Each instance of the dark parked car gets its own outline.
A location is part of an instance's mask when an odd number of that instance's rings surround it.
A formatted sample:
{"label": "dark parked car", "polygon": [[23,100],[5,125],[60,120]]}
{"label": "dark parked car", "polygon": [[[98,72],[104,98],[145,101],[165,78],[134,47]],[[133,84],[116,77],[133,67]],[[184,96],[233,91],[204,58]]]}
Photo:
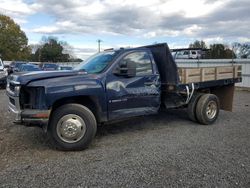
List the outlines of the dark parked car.
{"label": "dark parked car", "polygon": [[20,71],[18,72],[22,72],[37,71],[41,71],[40,67],[38,65],[32,64],[24,64],[20,66]]}
{"label": "dark parked car", "polygon": [[27,62],[19,61],[15,61],[11,63],[8,69],[8,75],[9,75],[15,72],[19,72],[20,71],[20,67],[24,64],[27,64]]}
{"label": "dark parked car", "polygon": [[58,69],[59,65],[58,65],[54,63],[44,63],[40,66],[42,70],[47,71],[53,71]]}

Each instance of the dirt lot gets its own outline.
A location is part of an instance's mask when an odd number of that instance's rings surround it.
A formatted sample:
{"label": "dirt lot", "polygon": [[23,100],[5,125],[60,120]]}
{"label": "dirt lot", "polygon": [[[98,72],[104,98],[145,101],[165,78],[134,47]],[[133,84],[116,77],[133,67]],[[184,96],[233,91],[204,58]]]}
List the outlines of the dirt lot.
{"label": "dirt lot", "polygon": [[0,90],[0,187],[125,187],[240,187],[250,187],[250,92],[236,92],[233,113],[221,111],[218,121],[212,126],[203,126],[189,121],[184,110],[179,110],[164,112],[154,116],[138,118],[108,126],[99,127],[96,138],[87,150],[78,152],[63,152],[54,150],[48,141],[46,135],[38,128],[14,125],[10,116],[7,111],[7,98],[4,90]]}

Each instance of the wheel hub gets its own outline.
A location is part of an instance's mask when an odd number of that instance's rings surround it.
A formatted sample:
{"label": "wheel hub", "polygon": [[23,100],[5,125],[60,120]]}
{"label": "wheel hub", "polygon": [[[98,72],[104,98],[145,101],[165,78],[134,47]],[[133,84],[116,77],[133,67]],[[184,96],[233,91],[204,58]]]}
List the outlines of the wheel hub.
{"label": "wheel hub", "polygon": [[206,113],[208,118],[211,119],[212,119],[216,116],[217,112],[217,105],[215,101],[210,101],[207,106]]}
{"label": "wheel hub", "polygon": [[65,142],[69,143],[73,143],[79,141],[84,135],[86,131],[86,126],[84,121],[80,116],[72,114],[71,114],[63,116],[58,122],[57,127],[57,133],[60,139],[61,139]]}

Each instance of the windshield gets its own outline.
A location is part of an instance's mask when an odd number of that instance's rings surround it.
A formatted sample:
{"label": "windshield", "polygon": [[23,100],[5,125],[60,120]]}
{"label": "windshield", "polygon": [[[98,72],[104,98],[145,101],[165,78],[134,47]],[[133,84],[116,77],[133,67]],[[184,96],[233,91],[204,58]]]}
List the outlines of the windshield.
{"label": "windshield", "polygon": [[15,68],[20,69],[22,65],[27,64],[25,63],[16,63],[15,66]]}
{"label": "windshield", "polygon": [[117,55],[118,53],[118,51],[106,51],[104,52],[98,53],[88,58],[87,60],[76,67],[75,70],[83,70],[87,72],[87,73],[91,73],[93,74],[102,72]]}
{"label": "windshield", "polygon": [[40,69],[38,67],[29,65],[25,65],[27,66],[24,66],[20,69],[23,71],[37,71]]}

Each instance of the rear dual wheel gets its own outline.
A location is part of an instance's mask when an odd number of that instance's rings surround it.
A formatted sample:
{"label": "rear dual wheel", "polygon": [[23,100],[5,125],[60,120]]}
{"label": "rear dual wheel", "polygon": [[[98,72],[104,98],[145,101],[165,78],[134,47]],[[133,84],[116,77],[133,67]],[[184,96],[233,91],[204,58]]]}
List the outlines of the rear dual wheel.
{"label": "rear dual wheel", "polygon": [[213,94],[196,94],[190,102],[188,106],[188,114],[190,119],[194,121],[198,121],[201,124],[208,125],[213,124],[216,120],[219,114],[220,104],[219,105],[219,100],[217,96]]}
{"label": "rear dual wheel", "polygon": [[203,94],[201,93],[195,93],[190,101],[188,105],[187,112],[188,110],[188,115],[189,119],[193,121],[197,121],[196,113],[196,109],[197,103],[199,99]]}

